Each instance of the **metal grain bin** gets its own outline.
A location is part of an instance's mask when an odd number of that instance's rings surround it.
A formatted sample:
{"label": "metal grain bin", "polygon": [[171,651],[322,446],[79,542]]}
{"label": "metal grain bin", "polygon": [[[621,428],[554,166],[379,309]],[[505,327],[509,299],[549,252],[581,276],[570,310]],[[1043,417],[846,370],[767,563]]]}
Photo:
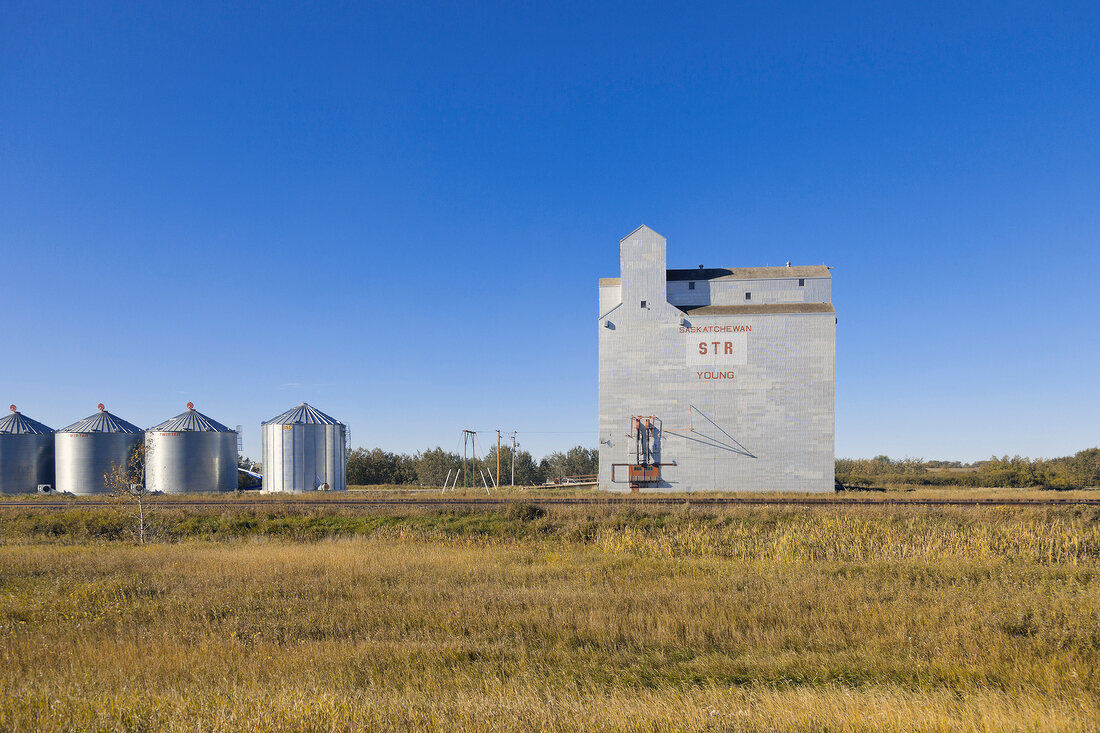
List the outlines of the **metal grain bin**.
{"label": "metal grain bin", "polygon": [[296,407],[262,424],[263,454],[263,492],[302,492],[323,489],[339,491],[346,490],[346,425],[302,402]]}
{"label": "metal grain bin", "polygon": [[77,494],[90,494],[105,493],[113,490],[106,486],[105,475],[117,466],[127,469],[133,449],[144,439],[144,430],[106,411],[103,404],[98,404],[99,412],[57,431],[55,437],[56,471],[56,490]]}
{"label": "metal grain bin", "polygon": [[11,413],[0,419],[0,493],[9,494],[36,493],[40,485],[54,485],[54,431],[45,425],[27,417],[18,412],[15,405],[10,405]]}
{"label": "metal grain bin", "polygon": [[146,485],[149,490],[167,493],[222,492],[235,490],[237,486],[237,432],[194,410],[192,402],[187,404],[187,411],[148,430],[145,435],[146,447]]}

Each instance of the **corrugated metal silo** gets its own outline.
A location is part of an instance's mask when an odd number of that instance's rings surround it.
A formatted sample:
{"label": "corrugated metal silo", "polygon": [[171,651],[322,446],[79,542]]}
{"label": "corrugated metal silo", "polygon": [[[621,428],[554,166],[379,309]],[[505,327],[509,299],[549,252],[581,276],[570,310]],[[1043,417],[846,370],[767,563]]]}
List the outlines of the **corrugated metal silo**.
{"label": "corrugated metal silo", "polygon": [[146,485],[149,490],[167,493],[182,493],[232,491],[237,488],[237,433],[229,428],[194,410],[192,402],[187,404],[187,411],[146,431]]}
{"label": "corrugated metal silo", "polygon": [[339,491],[346,490],[346,425],[302,402],[296,407],[262,424],[263,452],[263,492],[300,492],[324,489]]}
{"label": "corrugated metal silo", "polygon": [[99,412],[57,431],[55,442],[56,466],[56,490],[77,494],[89,494],[104,493],[112,490],[106,486],[105,475],[116,465],[127,469],[134,447],[141,443],[144,437],[144,430],[106,411],[100,403]]}
{"label": "corrugated metal silo", "polygon": [[36,493],[39,485],[52,485],[54,481],[54,430],[17,412],[15,405],[10,405],[11,413],[0,419],[0,494]]}

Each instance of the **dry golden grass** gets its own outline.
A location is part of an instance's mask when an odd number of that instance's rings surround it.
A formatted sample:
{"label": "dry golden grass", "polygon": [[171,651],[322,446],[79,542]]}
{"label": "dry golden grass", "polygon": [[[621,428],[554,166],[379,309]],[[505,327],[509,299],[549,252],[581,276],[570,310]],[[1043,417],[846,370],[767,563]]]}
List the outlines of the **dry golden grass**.
{"label": "dry golden grass", "polygon": [[[179,528],[200,526],[189,517],[174,517],[175,541],[141,547],[125,542],[84,542],[6,535],[0,554],[0,730],[819,730],[1095,730],[1100,713],[1100,512],[1089,508],[926,510],[861,508],[841,510],[747,509],[642,514],[604,510],[553,510],[542,518],[436,515],[388,516],[383,524],[331,524],[350,533],[303,543],[256,532],[266,519],[254,517],[240,536],[213,541],[186,539]],[[272,526],[288,528],[287,516],[277,515]]]}

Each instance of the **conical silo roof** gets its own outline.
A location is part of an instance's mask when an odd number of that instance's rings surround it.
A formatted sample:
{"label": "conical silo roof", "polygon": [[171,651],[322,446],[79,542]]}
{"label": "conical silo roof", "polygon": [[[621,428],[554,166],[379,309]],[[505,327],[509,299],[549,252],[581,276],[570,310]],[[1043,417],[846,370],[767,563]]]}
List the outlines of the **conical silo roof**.
{"label": "conical silo roof", "polygon": [[120,433],[137,434],[145,432],[136,426],[106,411],[103,404],[99,404],[99,412],[57,431],[67,433]]}
{"label": "conical silo roof", "polygon": [[341,422],[303,402],[297,406],[262,424],[319,424],[342,425]]}
{"label": "conical silo roof", "polygon": [[188,403],[188,410],[179,415],[151,428],[150,431],[167,432],[219,432],[223,433],[236,432],[195,410],[192,403]]}
{"label": "conical silo roof", "polygon": [[7,415],[0,419],[0,433],[7,434],[49,434],[55,432],[53,429],[39,422],[25,416],[16,410],[15,405],[10,405],[11,414]]}

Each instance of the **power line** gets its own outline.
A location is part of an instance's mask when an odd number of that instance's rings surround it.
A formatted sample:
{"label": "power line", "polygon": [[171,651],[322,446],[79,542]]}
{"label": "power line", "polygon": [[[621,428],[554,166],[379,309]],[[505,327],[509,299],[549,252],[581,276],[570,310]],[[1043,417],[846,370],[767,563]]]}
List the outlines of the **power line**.
{"label": "power line", "polygon": [[[590,429],[585,430],[559,431],[544,431],[522,430],[526,434],[577,434],[598,432],[598,430]],[[478,429],[479,432],[492,432],[496,429]]]}

